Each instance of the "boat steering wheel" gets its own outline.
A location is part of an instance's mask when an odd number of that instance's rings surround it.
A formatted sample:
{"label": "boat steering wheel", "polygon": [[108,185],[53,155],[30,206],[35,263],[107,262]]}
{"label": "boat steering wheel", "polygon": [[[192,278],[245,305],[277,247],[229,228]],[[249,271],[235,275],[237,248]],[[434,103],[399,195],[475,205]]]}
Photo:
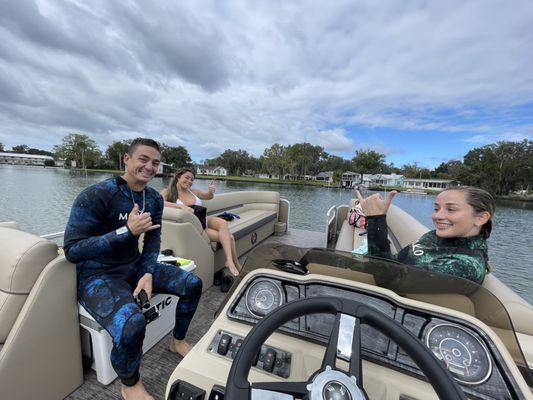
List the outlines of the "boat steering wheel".
{"label": "boat steering wheel", "polygon": [[[240,349],[234,359],[227,379],[225,397],[230,400],[253,400],[254,389],[270,391],[268,399],[288,399],[287,395],[302,399],[315,400],[337,399],[342,400],[367,400],[368,397],[362,386],[362,370],[360,324],[368,324],[393,340],[411,357],[425,375],[441,400],[466,400],[464,393],[448,371],[422,343],[419,339],[396,321],[377,310],[354,300],[325,297],[314,297],[291,302],[279,307],[256,324],[245,338]],[[305,382],[263,382],[250,384],[247,379],[254,359],[266,339],[278,328],[289,321],[302,316],[317,313],[335,314],[336,320],[322,362],[321,368]],[[340,321],[342,313],[356,318],[348,373],[335,368]]]}

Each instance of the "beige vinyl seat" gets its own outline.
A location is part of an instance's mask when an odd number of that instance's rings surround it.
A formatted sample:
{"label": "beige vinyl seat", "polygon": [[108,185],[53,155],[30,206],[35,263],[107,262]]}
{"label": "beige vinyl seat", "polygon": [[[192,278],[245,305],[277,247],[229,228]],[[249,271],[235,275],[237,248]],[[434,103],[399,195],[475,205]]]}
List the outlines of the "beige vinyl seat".
{"label": "beige vinyl seat", "polygon": [[57,245],[50,241],[20,230],[16,223],[0,223],[0,241],[2,248],[0,255],[0,397],[7,400],[28,399],[62,399],[83,383],[83,378],[78,313],[76,297],[76,284],[75,267],[58,254]]}
{"label": "beige vinyl seat", "polygon": [[[289,206],[288,200],[281,199],[278,192],[256,191],[242,191],[216,195],[213,200],[203,201],[209,216],[215,216],[225,211],[241,216],[229,223],[229,229],[235,240],[237,253],[239,257],[247,252],[274,233],[279,224],[285,232],[288,226]],[[210,242],[199,221],[193,214],[176,208],[165,207],[162,218],[162,238],[161,249],[172,249],[175,255],[193,260],[197,265],[196,274],[202,279],[204,291],[213,285],[213,274],[224,267],[225,255],[220,244]]]}

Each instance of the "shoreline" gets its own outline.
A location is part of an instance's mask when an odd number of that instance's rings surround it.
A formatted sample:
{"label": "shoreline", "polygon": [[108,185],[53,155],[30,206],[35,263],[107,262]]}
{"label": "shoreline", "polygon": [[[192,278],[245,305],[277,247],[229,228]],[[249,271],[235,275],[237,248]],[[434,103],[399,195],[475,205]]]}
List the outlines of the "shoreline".
{"label": "shoreline", "polygon": [[[343,188],[338,185],[328,185],[327,182],[321,181],[282,180],[277,179],[263,178],[244,176],[222,176],[196,175],[196,179],[207,180],[234,181],[241,182],[264,183],[301,186],[322,187],[329,189],[335,189],[354,190],[351,188]],[[525,202],[529,203],[533,202],[533,194],[528,195],[512,194],[507,195],[493,195],[496,200],[500,200],[518,202]],[[397,187],[374,187],[366,189],[372,191],[388,191],[395,190],[399,192],[404,192],[411,188]],[[117,175],[121,175],[125,171],[118,170],[96,169],[87,169],[86,172],[107,173]],[[423,189],[427,195],[437,195],[440,191],[428,189]],[[170,178],[174,175],[170,173],[161,174],[156,177]],[[63,167],[48,167],[44,166],[44,168],[57,168],[61,169]],[[81,169],[78,169],[77,172],[85,172]]]}

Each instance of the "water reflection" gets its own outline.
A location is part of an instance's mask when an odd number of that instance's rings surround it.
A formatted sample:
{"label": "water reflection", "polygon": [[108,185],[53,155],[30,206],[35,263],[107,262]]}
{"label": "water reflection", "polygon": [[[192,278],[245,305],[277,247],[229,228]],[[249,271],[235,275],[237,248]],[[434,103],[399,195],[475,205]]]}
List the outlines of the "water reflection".
{"label": "water reflection", "polygon": [[[112,176],[108,173],[92,173],[84,174],[61,169],[33,167],[0,166],[0,177],[2,184],[0,195],[0,221],[17,220],[24,230],[41,235],[64,230],[74,198],[87,186]],[[494,274],[533,304],[533,282],[526,278],[532,272],[533,246],[533,236],[531,228],[533,221],[533,203],[498,202],[498,208],[494,220],[494,229],[489,242],[489,257],[495,268]],[[302,186],[224,181],[216,181],[217,193],[242,190],[276,190],[291,203],[290,223],[291,227],[321,232],[325,230],[325,214],[332,205],[347,204],[353,195],[352,191]],[[398,194],[393,202],[415,217],[428,227],[432,227],[431,214],[433,208],[434,196]],[[150,185],[159,191],[170,182],[169,178],[155,178]],[[208,180],[197,180],[194,186],[202,190],[207,190]]]}

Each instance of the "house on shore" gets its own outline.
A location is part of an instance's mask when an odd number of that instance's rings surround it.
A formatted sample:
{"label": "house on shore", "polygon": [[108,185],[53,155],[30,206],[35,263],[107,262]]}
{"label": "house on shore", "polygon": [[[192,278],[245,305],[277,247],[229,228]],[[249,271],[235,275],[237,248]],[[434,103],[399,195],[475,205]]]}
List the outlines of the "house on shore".
{"label": "house on shore", "polygon": [[441,191],[449,187],[458,185],[458,182],[456,180],[436,179],[425,179],[405,178],[403,185],[403,187],[407,188],[420,189],[425,189],[436,190]]}
{"label": "house on shore", "polygon": [[64,166],[64,160],[54,160],[54,158],[50,156],[19,153],[14,153],[0,152],[0,164],[24,165],[43,166],[48,162],[56,166]]}
{"label": "house on shore", "polygon": [[333,171],[324,171],[326,172],[321,172],[316,175],[315,178],[316,181],[321,181],[329,183],[332,183],[333,181]]}
{"label": "house on shore", "polygon": [[405,179],[404,175],[392,174],[373,174],[370,184],[370,187],[374,186],[395,187],[399,187],[403,186],[403,183]]}
{"label": "house on shore", "polygon": [[361,174],[359,173],[354,172],[350,171],[347,171],[342,174],[341,179],[341,186],[344,188],[353,188],[358,185],[362,183],[361,180]]}
{"label": "house on shore", "polygon": [[227,176],[228,172],[224,167],[220,166],[213,167],[206,165],[197,165],[196,168],[196,174],[201,175],[223,176]]}

